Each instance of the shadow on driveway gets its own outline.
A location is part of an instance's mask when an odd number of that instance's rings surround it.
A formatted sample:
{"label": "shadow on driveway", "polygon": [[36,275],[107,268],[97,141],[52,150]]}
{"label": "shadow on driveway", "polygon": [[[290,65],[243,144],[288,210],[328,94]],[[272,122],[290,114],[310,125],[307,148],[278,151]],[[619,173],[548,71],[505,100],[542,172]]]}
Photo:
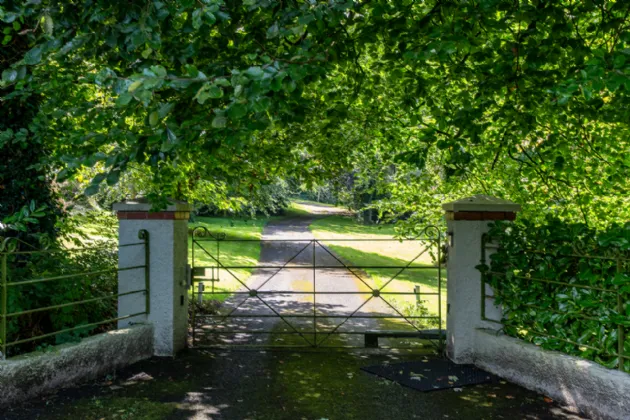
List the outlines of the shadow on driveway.
{"label": "shadow on driveway", "polygon": [[360,367],[376,364],[421,359],[428,356],[417,353],[324,351],[297,352],[293,351],[214,351],[188,350],[175,359],[152,359],[138,363],[107,378],[80,387],[61,390],[56,394],[11,409],[0,415],[4,419],[332,419],[581,419],[542,396],[506,382],[424,393],[409,389],[360,371]]}

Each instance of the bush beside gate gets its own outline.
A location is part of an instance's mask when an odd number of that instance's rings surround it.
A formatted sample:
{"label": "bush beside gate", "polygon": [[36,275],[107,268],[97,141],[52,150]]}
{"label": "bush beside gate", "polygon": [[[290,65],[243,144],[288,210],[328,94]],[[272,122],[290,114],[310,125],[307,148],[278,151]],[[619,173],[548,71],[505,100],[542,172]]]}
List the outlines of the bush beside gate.
{"label": "bush beside gate", "polygon": [[[500,321],[506,334],[526,340],[544,348],[559,351],[594,361],[608,367],[630,372],[630,250],[630,224],[613,226],[604,232],[597,232],[582,224],[566,224],[550,218],[545,226],[536,226],[525,221],[517,224],[495,223],[484,238],[484,254],[492,249],[496,251],[490,258],[489,266],[485,264],[480,265],[483,284],[482,309],[487,299],[493,299],[503,309],[503,317]],[[490,285],[494,291],[492,296],[486,295],[485,284]]]}

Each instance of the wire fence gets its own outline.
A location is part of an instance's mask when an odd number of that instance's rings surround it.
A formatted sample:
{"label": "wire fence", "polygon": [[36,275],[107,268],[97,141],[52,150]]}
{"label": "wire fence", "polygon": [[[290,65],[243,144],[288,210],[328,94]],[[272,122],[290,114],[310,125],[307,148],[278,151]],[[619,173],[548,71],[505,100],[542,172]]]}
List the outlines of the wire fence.
{"label": "wire fence", "polygon": [[[110,245],[76,248],[35,249],[30,245],[15,238],[6,238],[0,245],[0,360],[37,349],[37,345],[55,344],[113,328],[113,323],[149,313],[149,239],[148,232],[141,230],[138,236],[141,241],[117,246]],[[118,276],[120,272],[143,270],[144,288],[120,293],[118,286]],[[145,311],[121,315],[118,311],[118,299],[122,297],[144,293],[146,302]],[[120,251],[142,246],[144,253],[144,264],[118,268],[118,255]]]}

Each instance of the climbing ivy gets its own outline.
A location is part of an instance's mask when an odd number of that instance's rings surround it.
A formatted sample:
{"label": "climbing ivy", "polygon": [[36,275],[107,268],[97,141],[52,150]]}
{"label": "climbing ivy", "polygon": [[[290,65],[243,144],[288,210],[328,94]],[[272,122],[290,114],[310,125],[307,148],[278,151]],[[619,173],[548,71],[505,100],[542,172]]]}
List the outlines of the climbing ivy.
{"label": "climbing ivy", "polygon": [[[544,226],[535,226],[532,222],[522,221],[516,224],[496,223],[492,225],[486,241],[499,244],[498,250],[490,256],[490,264],[478,266],[496,293],[496,303],[502,306],[504,330],[507,334],[521,338],[548,349],[556,350],[593,360],[610,368],[618,368],[618,326],[625,330],[624,354],[630,357],[630,224],[616,225],[604,232],[598,232],[581,224],[567,224],[550,217]],[[630,360],[625,360],[626,371],[630,371]]]}

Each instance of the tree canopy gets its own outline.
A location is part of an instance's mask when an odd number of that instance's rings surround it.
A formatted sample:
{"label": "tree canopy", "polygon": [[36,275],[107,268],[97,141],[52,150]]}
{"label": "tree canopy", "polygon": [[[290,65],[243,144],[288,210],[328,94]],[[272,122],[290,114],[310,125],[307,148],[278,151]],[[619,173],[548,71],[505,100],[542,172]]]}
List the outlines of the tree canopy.
{"label": "tree canopy", "polygon": [[598,225],[616,218],[628,218],[630,89],[629,4],[624,1],[460,0],[286,1],[282,0],[62,1],[5,1],[0,4],[2,39],[0,102],[37,107],[37,112],[19,127],[7,122],[11,115],[4,112],[0,121],[0,143],[3,153],[43,145],[42,167],[50,168],[59,183],[87,168],[96,168],[85,193],[94,195],[102,184],[115,185],[134,165],[151,173],[152,199],[158,202],[166,197],[225,200],[223,184],[249,193],[290,174],[309,183],[336,177],[349,170],[374,178],[367,188],[386,190],[387,199],[377,204],[384,212],[412,213],[411,224],[434,217],[440,200],[473,192],[495,194],[524,203],[533,216],[542,209]]}

